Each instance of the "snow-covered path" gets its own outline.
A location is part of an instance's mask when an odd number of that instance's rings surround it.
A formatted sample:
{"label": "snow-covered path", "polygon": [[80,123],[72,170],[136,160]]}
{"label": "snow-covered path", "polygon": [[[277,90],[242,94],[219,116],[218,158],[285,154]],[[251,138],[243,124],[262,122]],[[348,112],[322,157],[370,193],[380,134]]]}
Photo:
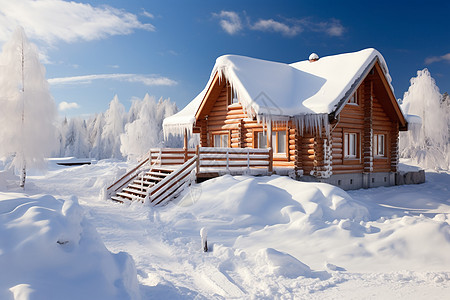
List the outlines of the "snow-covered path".
{"label": "snow-covered path", "polygon": [[[47,174],[30,176],[27,194],[42,193],[65,199],[76,194],[90,221],[96,228],[108,249],[113,252],[126,251],[135,259],[143,299],[230,299],[255,298],[362,299],[438,299],[450,294],[450,223],[449,173],[427,173],[427,182],[422,185],[360,190],[347,193],[324,184],[303,184],[278,176],[253,178],[226,176],[197,185],[180,200],[161,208],[154,208],[138,203],[126,205],[103,201],[100,190],[126,167],[124,163],[101,161],[91,166],[55,168]],[[210,252],[202,253],[199,230],[204,226],[208,229]]]}

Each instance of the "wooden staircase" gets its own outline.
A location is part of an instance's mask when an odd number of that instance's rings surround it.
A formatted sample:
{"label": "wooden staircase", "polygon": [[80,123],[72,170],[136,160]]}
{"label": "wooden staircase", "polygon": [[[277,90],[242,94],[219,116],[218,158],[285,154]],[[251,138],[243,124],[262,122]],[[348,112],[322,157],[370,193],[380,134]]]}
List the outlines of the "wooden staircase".
{"label": "wooden staircase", "polygon": [[138,200],[139,201],[144,202],[148,192],[150,188],[155,186],[174,171],[174,168],[171,168],[155,166],[148,171],[144,171],[137,175],[133,181],[125,188],[121,192],[117,192],[115,196],[111,196],[111,200],[119,202],[132,201]]}
{"label": "wooden staircase", "polygon": [[164,204],[180,194],[183,189],[198,178],[211,178],[226,174],[240,175],[244,174],[253,175],[266,175],[272,173],[272,149],[231,148],[220,148],[198,147],[194,150],[185,148],[181,149],[168,148],[162,149],[151,149],[144,159],[135,167],[107,188],[107,198],[117,202],[137,201],[148,202],[154,205]]}
{"label": "wooden staircase", "polygon": [[[163,204],[169,201],[175,197],[187,186],[196,179],[196,175],[197,155],[192,150],[190,154],[187,150],[167,149],[158,149],[158,152],[152,152],[134,168],[106,189],[108,198],[117,202],[123,203],[129,201],[134,201],[149,202],[155,205]],[[168,162],[172,163],[169,166]],[[182,155],[180,160],[180,153]]]}

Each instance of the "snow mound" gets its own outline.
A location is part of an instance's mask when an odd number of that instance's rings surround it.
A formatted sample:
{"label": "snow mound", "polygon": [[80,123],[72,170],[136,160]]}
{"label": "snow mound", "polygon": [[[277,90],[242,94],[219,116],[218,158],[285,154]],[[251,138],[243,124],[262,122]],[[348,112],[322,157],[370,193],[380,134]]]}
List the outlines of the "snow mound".
{"label": "snow mound", "polygon": [[298,260],[294,257],[286,253],[278,251],[272,248],[258,250],[256,259],[259,265],[264,267],[269,268],[270,272],[276,275],[281,276],[292,279],[296,278],[300,276],[309,277],[311,276],[311,271],[310,267]]}
{"label": "snow mound", "polygon": [[56,199],[48,195],[44,196],[11,198],[11,194],[0,193],[0,264],[2,271],[0,275],[0,299],[134,299],[139,298],[137,275],[133,260],[128,254],[124,253],[113,254],[108,251],[101,241],[96,231],[84,217],[83,210],[75,197],[65,201]]}

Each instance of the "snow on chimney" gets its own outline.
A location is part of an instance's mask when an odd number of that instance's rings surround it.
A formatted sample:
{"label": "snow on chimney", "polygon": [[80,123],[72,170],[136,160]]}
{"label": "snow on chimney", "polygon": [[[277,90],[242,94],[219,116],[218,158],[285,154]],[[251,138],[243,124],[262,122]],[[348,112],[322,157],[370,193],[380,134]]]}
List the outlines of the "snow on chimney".
{"label": "snow on chimney", "polygon": [[319,56],[315,53],[312,53],[309,57],[309,61],[312,62],[318,61],[319,60]]}

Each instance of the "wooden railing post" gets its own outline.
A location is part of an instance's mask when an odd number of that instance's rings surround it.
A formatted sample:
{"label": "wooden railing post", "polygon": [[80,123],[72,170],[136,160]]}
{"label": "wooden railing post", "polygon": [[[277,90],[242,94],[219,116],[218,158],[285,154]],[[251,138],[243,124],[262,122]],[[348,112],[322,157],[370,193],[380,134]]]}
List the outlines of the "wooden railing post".
{"label": "wooden railing post", "polygon": [[273,172],[273,150],[271,146],[269,149],[269,161],[268,172],[271,173]]}
{"label": "wooden railing post", "polygon": [[229,152],[227,149],[226,154],[226,168],[228,173],[230,173],[229,168]]}
{"label": "wooden railing post", "polygon": [[247,172],[249,172],[250,166],[250,151],[248,147],[247,149]]}
{"label": "wooden railing post", "polygon": [[200,156],[199,145],[197,145],[196,148],[196,156],[197,154],[196,163],[196,171],[197,177],[200,172]]}
{"label": "wooden railing post", "polygon": [[184,148],[183,146],[184,152],[184,161],[185,163],[188,159],[187,151],[188,147],[187,128],[186,130],[185,128],[184,133]]}

